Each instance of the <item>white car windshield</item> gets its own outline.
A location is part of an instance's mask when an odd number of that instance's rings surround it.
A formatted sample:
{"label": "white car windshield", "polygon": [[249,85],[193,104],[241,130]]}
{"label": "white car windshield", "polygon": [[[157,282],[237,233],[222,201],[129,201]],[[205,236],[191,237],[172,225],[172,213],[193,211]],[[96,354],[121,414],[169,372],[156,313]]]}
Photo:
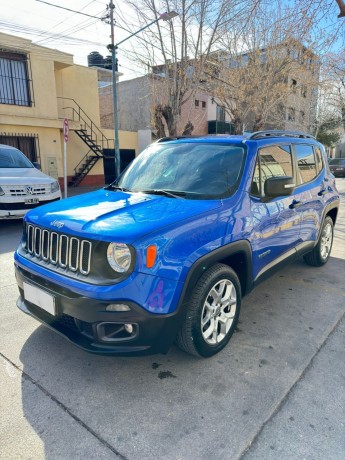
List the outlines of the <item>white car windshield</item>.
{"label": "white car windshield", "polygon": [[23,153],[16,149],[11,148],[6,148],[0,147],[0,168],[34,168],[33,164],[29,161]]}

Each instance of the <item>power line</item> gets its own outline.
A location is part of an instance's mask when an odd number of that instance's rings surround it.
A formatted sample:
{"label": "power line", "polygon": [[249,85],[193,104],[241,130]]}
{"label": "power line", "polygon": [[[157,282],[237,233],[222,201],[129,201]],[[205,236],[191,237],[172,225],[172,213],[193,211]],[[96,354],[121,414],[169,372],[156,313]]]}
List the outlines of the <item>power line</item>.
{"label": "power line", "polygon": [[62,9],[75,13],[90,17],[91,18],[98,19],[102,19],[99,17],[95,16],[80,12],[80,11],[73,10],[68,8],[57,5],[41,0],[35,0],[37,1],[48,5],[51,6]]}
{"label": "power line", "polygon": [[[51,31],[53,29],[54,29],[66,21],[66,19],[63,19],[63,20],[54,25],[48,30],[37,35],[40,36],[45,35]],[[88,4],[83,7],[82,7],[80,11],[81,11],[88,7],[90,4],[94,3],[95,0],[91,0]],[[87,20],[83,22],[85,23]],[[38,43],[39,41],[35,42]]]}

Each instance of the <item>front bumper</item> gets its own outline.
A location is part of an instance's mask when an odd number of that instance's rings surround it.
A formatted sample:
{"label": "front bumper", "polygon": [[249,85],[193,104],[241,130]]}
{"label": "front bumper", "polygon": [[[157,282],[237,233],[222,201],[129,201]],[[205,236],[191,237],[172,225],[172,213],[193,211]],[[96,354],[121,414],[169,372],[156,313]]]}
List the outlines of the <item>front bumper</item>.
{"label": "front bumper", "polygon": [[331,169],[332,174],[336,177],[340,178],[341,177],[345,177],[345,169],[335,169],[333,170]]}
{"label": "front bumper", "polygon": [[[174,340],[177,334],[181,319],[181,313],[176,313],[165,315],[159,315],[148,312],[133,302],[124,302],[130,307],[130,311],[107,311],[106,307],[111,303],[116,303],[116,299],[107,302],[82,296],[46,280],[20,267],[15,265],[17,281],[20,293],[17,303],[18,308],[36,319],[51,329],[63,336],[77,346],[89,352],[108,355],[141,355],[167,352]],[[23,282],[39,288],[55,298],[56,313],[54,316],[24,298]],[[132,326],[132,332],[128,333],[125,328],[124,324]]]}
{"label": "front bumper", "polygon": [[15,200],[8,201],[0,200],[0,219],[16,219],[23,218],[27,212],[31,209],[60,200],[60,195],[52,197],[49,199],[41,199],[40,203],[28,204],[23,203],[25,202],[13,201]]}

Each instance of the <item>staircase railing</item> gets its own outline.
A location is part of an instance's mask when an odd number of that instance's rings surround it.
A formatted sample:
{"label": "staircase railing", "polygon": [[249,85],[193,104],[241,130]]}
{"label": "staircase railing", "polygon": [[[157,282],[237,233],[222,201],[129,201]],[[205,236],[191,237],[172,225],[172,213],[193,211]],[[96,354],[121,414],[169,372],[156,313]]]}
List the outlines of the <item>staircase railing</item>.
{"label": "staircase railing", "polygon": [[59,113],[61,109],[63,112],[63,117],[59,118],[67,118],[72,121],[80,123],[81,129],[85,129],[91,136],[95,143],[99,145],[104,149],[114,149],[114,139],[108,139],[103,133],[100,129],[91,119],[75,100],[71,98],[57,97],[59,104]]}
{"label": "staircase railing", "polygon": [[93,156],[92,154],[92,150],[89,150],[87,153],[80,161],[76,166],[74,169],[74,176],[75,176],[79,173],[79,169],[83,163],[86,163],[89,159],[89,158]]}

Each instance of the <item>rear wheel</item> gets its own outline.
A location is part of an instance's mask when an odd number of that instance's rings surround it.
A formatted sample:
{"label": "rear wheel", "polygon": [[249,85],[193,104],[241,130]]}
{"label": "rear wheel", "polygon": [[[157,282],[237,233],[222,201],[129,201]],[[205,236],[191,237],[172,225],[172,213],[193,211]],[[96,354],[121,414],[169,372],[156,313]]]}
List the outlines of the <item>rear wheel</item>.
{"label": "rear wheel", "polygon": [[321,266],[325,264],[328,260],[330,256],[331,251],[333,242],[334,226],[333,221],[328,215],[324,220],[321,232],[318,243],[311,252],[307,253],[304,257],[306,263],[312,266]]}
{"label": "rear wheel", "polygon": [[204,273],[194,288],[192,294],[181,329],[177,338],[177,345],[186,352],[198,356],[205,357],[209,357],[217,353],[224,348],[230,339],[236,327],[240,311],[241,297],[241,291],[239,279],[234,271],[226,265],[220,264],[216,264]]}

